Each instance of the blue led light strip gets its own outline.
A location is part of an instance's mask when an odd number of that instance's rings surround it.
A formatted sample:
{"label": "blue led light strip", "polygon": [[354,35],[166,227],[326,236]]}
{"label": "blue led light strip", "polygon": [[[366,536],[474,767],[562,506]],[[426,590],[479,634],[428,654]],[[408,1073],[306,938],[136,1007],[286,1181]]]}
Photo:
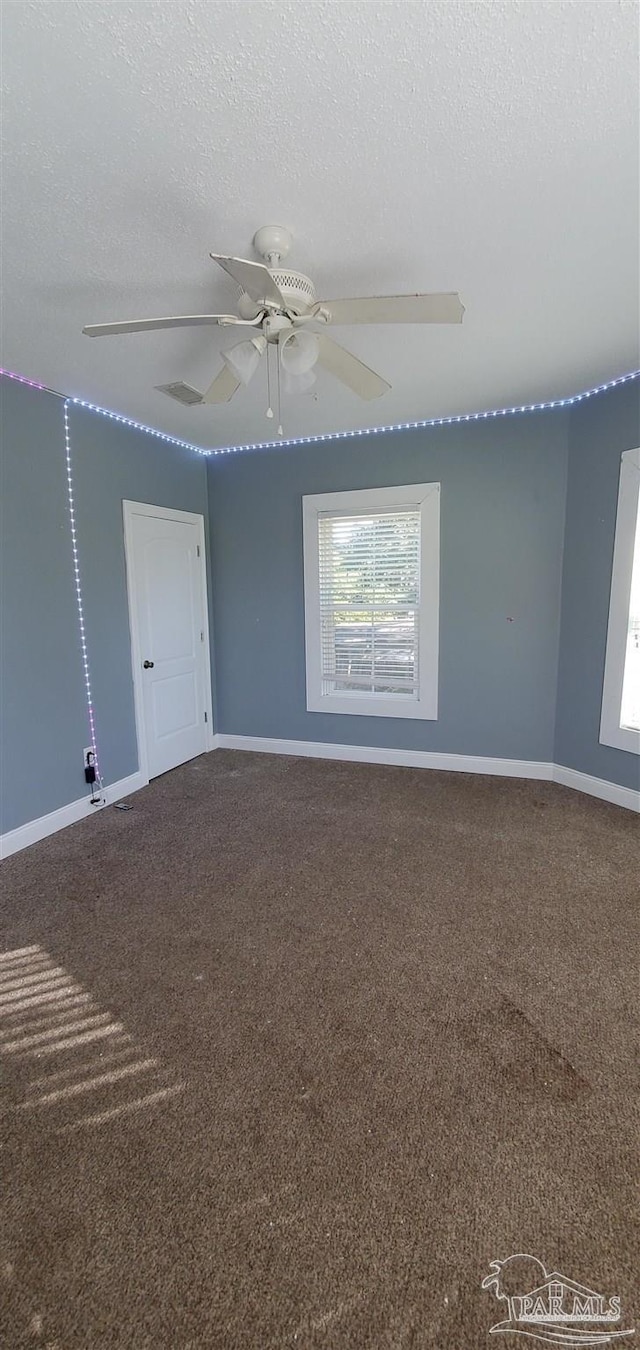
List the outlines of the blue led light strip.
{"label": "blue led light strip", "polygon": [[90,741],[93,751],[97,785],[101,786],[101,780],[97,747],[96,731],[87,647],[76,527],[69,416],[69,400],[65,400],[63,409],[64,417],[65,452],[68,501],[76,598],[78,613],[81,653],[87,705]]}
{"label": "blue led light strip", "polygon": [[635,370],[575,395],[554,400],[479,412],[357,429],[324,433],[300,437],[210,449],[204,453],[210,456],[226,455],[246,451],[274,449],[279,447],[301,445],[343,439],[472,422],[524,413],[529,413],[570,406],[640,377],[640,370]]}
{"label": "blue led light strip", "polygon": [[568,407],[640,377],[640,370],[635,370],[568,397],[492,410],[356,429],[313,434],[313,435],[249,443],[225,447],[205,449],[187,441],[171,436],[132,419],[76,397],[66,396],[22,375],[0,368],[0,375],[65,399],[66,403],[81,407],[171,444],[190,450],[204,457],[225,455],[247,451],[273,449],[284,446],[303,445],[335,440],[480,421],[505,416]]}
{"label": "blue led light strip", "polygon": [[163,441],[192,451],[202,456],[206,456],[213,452],[194,444],[161,432],[144,424],[138,422],[125,416],[108,410],[73,396],[68,401],[75,405],[89,410],[122,424],[152,436]]}
{"label": "blue led light strip", "polygon": [[40,383],[15,372],[0,367],[0,375],[41,391],[64,399],[66,403],[77,405],[169,443],[191,450],[196,453],[205,456],[211,452],[190,442],[171,436],[125,416],[103,408],[76,397],[65,395]]}

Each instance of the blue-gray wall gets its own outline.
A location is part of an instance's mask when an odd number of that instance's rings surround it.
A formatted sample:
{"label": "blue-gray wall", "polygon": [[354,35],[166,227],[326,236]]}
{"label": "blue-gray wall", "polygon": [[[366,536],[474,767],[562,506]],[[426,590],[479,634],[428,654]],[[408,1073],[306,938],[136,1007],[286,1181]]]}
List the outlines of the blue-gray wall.
{"label": "blue-gray wall", "polygon": [[[1,829],[2,833],[78,799],[86,792],[82,768],[82,749],[90,742],[80,650],[67,505],[62,399],[2,378],[2,627],[0,633],[2,666]],[[137,759],[123,536],[122,498],[207,514],[206,466],[197,454],[74,406],[70,414],[77,524],[85,617],[101,766],[106,784],[137,771]]]}
{"label": "blue-gray wall", "polygon": [[599,744],[599,731],[621,452],[640,445],[640,385],[635,381],[574,406],[570,416],[568,485],[565,536],[555,754],[556,763],[635,789],[640,785],[640,764],[635,754]]}
{"label": "blue-gray wall", "polygon": [[88,743],[86,709],[79,649],[77,608],[75,604],[64,464],[63,408],[61,401],[5,379],[0,381],[2,416],[2,505],[0,537],[2,598],[0,631],[2,726],[0,749],[0,803],[3,832],[82,796],[82,748]]}
{"label": "blue-gray wall", "polygon": [[[78,532],[87,634],[101,764],[107,784],[135,773],[137,762],[121,506],[123,497],[196,512],[210,515],[216,728],[223,732],[557,762],[631,788],[640,781],[637,757],[599,744],[598,737],[620,454],[640,441],[639,386],[635,382],[563,410],[405,433],[353,438],[204,461],[194,453],[75,407],[70,415]],[[304,494],[434,480],[441,481],[442,539],[440,713],[437,723],[310,713],[305,708],[304,625],[301,498]],[[62,400],[8,380],[0,380],[2,435],[1,822],[1,833],[74,801],[84,793],[81,752],[89,740],[74,588],[66,491]]]}
{"label": "blue-gray wall", "polygon": [[[208,462],[216,664],[216,725],[219,732],[549,761],[553,756],[569,412],[556,411],[474,423],[245,453]],[[441,573],[440,702],[438,722],[306,712],[305,702],[302,495],[436,480],[441,482]]]}

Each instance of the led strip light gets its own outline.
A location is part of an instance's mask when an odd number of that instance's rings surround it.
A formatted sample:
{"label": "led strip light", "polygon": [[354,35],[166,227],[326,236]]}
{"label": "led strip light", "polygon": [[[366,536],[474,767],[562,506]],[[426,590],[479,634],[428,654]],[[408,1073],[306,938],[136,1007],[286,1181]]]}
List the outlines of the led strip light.
{"label": "led strip light", "polygon": [[77,405],[161,440],[190,450],[202,456],[206,456],[212,452],[192,443],[159,431],[135,420],[93,404],[79,398],[65,395],[60,392],[15,372],[0,368],[0,376],[14,380],[27,386],[63,399],[69,404]]}
{"label": "led strip light", "polygon": [[135,420],[76,397],[68,397],[37,382],[16,373],[0,368],[0,375],[64,399],[70,405],[81,407],[171,444],[190,450],[203,457],[213,457],[243,452],[301,445],[435,427],[474,422],[525,413],[531,413],[572,406],[604,392],[639,378],[640,370],[635,370],[574,395],[558,399],[478,412],[356,429],[319,433],[307,436],[288,438],[207,449],[161,432]]}
{"label": "led strip light", "polygon": [[210,457],[257,450],[276,449],[283,446],[303,445],[328,441],[466,423],[525,413],[562,408],[576,404],[640,377],[640,370],[636,370],[612,379],[578,394],[559,399],[485,411],[364,428],[315,434],[308,436],[246,444],[212,449],[202,452]]}
{"label": "led strip light", "polygon": [[75,513],[75,503],[72,467],[69,416],[69,400],[65,400],[63,407],[68,504],[72,550],[72,556],[79,625],[81,652],[88,714],[89,732],[94,758],[94,764],[98,789],[103,790],[100,772],[90,674],[84,616]]}

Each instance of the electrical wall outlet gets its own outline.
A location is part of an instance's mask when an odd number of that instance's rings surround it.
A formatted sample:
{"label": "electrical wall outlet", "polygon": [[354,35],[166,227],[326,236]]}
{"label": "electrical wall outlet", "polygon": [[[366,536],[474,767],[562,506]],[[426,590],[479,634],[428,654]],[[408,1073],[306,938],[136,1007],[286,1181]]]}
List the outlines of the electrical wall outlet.
{"label": "electrical wall outlet", "polygon": [[106,805],[106,797],[103,790],[98,783],[95,762],[95,752],[92,746],[83,748],[83,764],[86,782],[91,787],[91,794],[90,801],[93,806],[97,807]]}

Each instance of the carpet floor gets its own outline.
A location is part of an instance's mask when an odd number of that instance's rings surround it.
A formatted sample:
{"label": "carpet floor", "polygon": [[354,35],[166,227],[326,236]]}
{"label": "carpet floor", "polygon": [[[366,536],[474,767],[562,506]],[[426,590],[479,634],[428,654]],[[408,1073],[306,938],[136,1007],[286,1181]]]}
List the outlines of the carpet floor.
{"label": "carpet floor", "polygon": [[[553,1271],[623,1303],[617,1331],[640,1325],[634,1280],[640,1265],[638,1038],[638,820],[631,813],[551,784],[219,751],[169,773],[132,798],[130,812],[110,808],[3,863],[0,1013],[4,1105],[0,1291],[6,1350],[441,1350],[474,1350],[497,1343],[488,1331],[513,1311],[498,1294],[526,1294]],[[493,1288],[481,1288],[492,1262],[520,1253],[538,1259],[509,1262]],[[533,1344],[509,1331],[504,1346]]]}

